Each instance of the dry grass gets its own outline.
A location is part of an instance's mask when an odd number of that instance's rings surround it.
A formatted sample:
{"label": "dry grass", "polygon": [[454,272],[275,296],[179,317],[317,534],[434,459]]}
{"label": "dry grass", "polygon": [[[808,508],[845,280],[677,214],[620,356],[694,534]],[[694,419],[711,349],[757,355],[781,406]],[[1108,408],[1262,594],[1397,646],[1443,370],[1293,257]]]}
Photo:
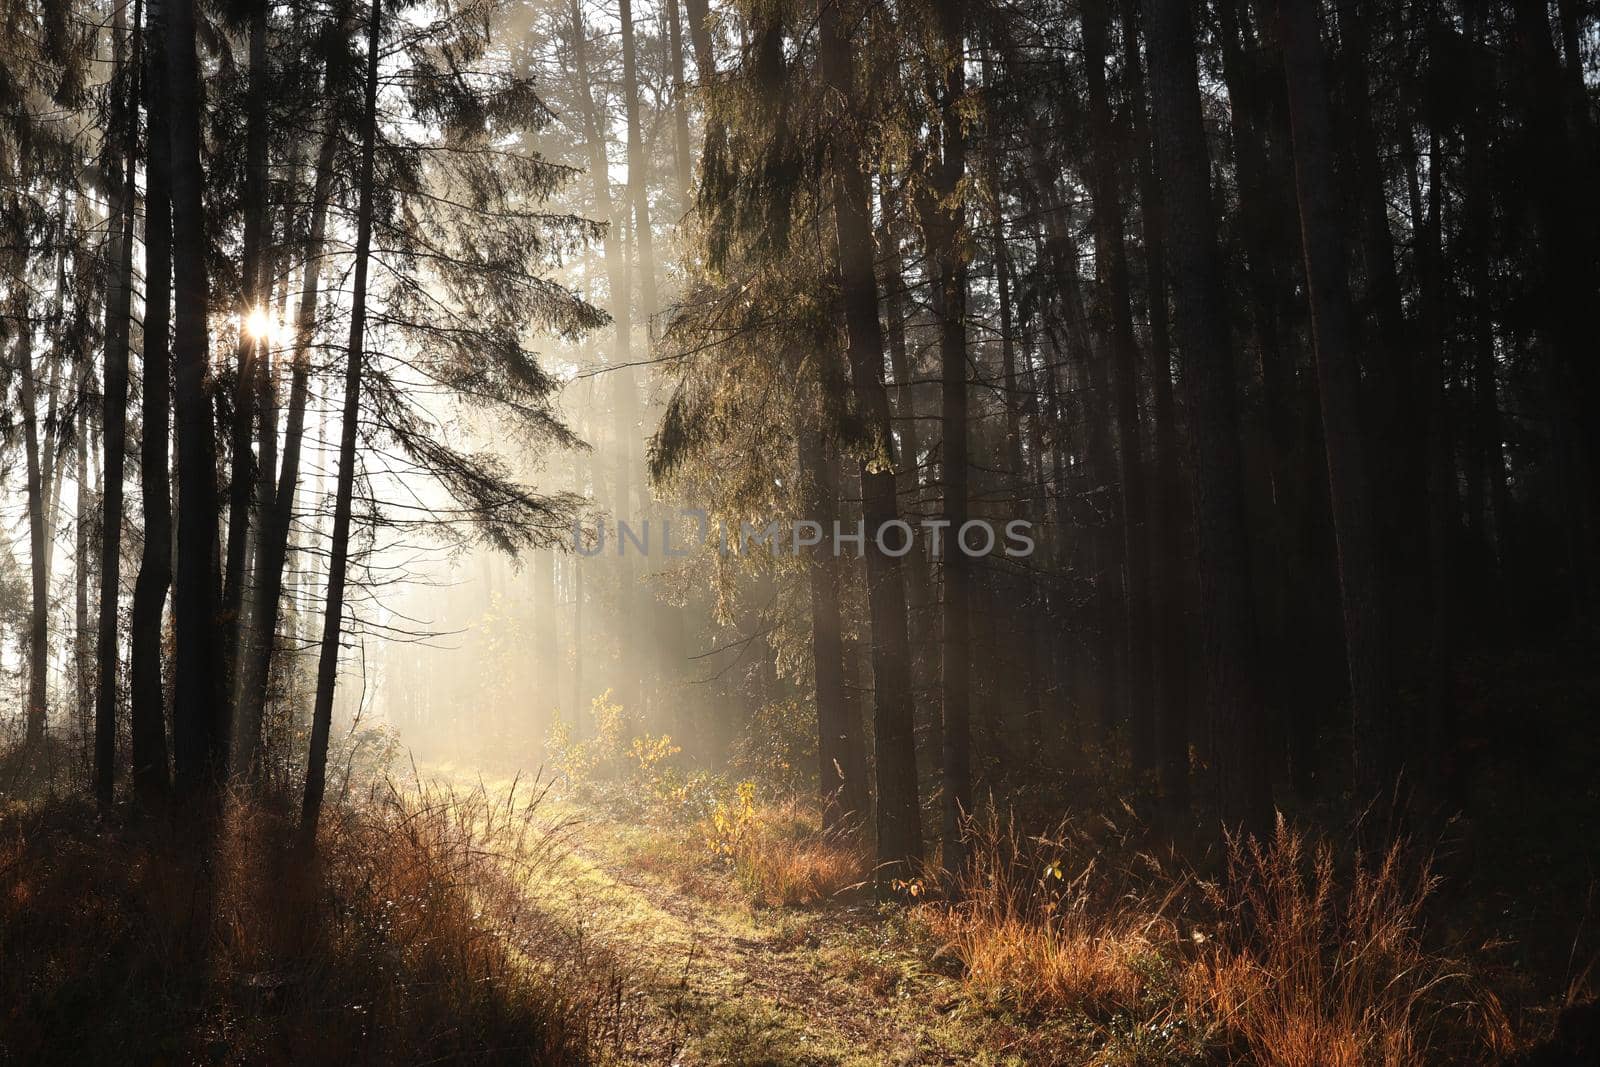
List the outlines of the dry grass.
{"label": "dry grass", "polygon": [[211,830],[183,819],[105,826],[84,806],[63,802],[0,816],[0,1062],[123,1062],[130,1051],[166,1062],[347,1064],[439,1062],[581,1064],[618,1039],[623,1017],[621,977],[613,959],[555,920],[529,908],[516,880],[554,862],[564,829],[536,818],[536,798],[492,799],[489,795],[387,785],[330,814],[315,862],[294,851],[286,821],[257,806],[231,801]]}
{"label": "dry grass", "polygon": [[729,835],[726,848],[739,882],[752,902],[765,907],[803,906],[823,901],[862,883],[870,870],[870,860],[856,835],[847,827],[826,827],[816,804],[792,798],[775,804],[755,808]]}
{"label": "dry grass", "polygon": [[1425,906],[1438,885],[1425,863],[1412,863],[1398,844],[1371,861],[1352,855],[1341,869],[1334,846],[1280,824],[1272,839],[1231,842],[1224,877],[1215,883],[1163,873],[1150,857],[1136,853],[1125,867],[1112,867],[1094,841],[1065,824],[1049,835],[1027,836],[992,816],[970,827],[971,865],[954,880],[951,899],[917,905],[913,917],[937,944],[936,955],[957,961],[967,994],[987,1006],[1022,1012],[1037,1020],[1080,1020],[1076,1030],[1104,1062],[1203,1061],[1309,1067],[1419,1067],[1424,1064],[1500,1062],[1516,1045],[1502,1005],[1453,953],[1436,948],[1424,925]]}
{"label": "dry grass", "polygon": [[983,1001],[1031,1013],[1076,1013],[1099,1019],[1138,1009],[1160,947],[1176,940],[1175,928],[1165,916],[1166,900],[1153,901],[1108,891],[1111,880],[1073,827],[1063,822],[1052,834],[1030,836],[992,814],[969,825],[969,865],[955,878],[951,902],[936,901],[918,906],[915,917],[938,943],[938,955],[958,961],[968,989]]}
{"label": "dry grass", "polygon": [[1333,845],[1326,839],[1311,841],[1281,821],[1270,841],[1230,840],[1225,880],[1203,888],[1219,919],[1215,935],[1185,974],[1185,996],[1196,1009],[1211,1014],[1252,1059],[1292,1067],[1406,1067],[1443,1062],[1496,1062],[1514,1046],[1511,1028],[1497,998],[1475,981],[1463,962],[1429,944],[1425,928],[1426,905],[1439,886],[1426,862],[1410,863],[1399,841],[1374,857],[1355,854],[1341,873]]}

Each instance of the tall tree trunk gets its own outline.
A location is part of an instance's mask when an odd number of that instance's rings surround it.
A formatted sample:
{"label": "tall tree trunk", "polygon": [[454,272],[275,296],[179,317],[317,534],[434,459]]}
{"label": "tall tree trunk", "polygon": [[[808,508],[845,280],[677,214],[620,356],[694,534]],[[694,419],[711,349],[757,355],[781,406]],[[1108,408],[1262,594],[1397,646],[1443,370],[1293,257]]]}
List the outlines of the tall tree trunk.
{"label": "tall tree trunk", "polygon": [[934,275],[931,281],[940,330],[942,518],[948,523],[942,563],[943,588],[941,681],[942,699],[942,861],[946,870],[957,875],[965,865],[964,818],[971,808],[971,649],[972,565],[961,547],[961,532],[968,518],[969,450],[966,333],[967,267],[961,244],[967,216],[957,188],[964,176],[967,145],[960,112],[965,98],[964,17],[958,0],[941,0],[936,6],[944,77],[938,102],[941,113],[939,152],[934,158],[930,203],[922,204],[922,225]]}
{"label": "tall tree trunk", "polygon": [[1324,57],[1313,4],[1279,0],[1302,233],[1338,555],[1353,712],[1353,733],[1357,799],[1367,803],[1395,784],[1400,768],[1398,738],[1389,688],[1388,622],[1363,433],[1365,423],[1353,316],[1346,279],[1340,207],[1334,180],[1332,141]]}
{"label": "tall tree trunk", "polygon": [[691,151],[684,72],[684,49],[678,0],[666,0],[669,33],[666,44],[672,80],[672,101],[675,142],[675,160],[678,185],[680,215],[687,214],[692,205],[692,170]]}
{"label": "tall tree trunk", "polygon": [[707,84],[714,73],[715,59],[709,24],[709,7],[708,0],[684,0],[690,39],[692,44],[699,78],[702,85]]}
{"label": "tall tree trunk", "polygon": [[254,502],[256,471],[252,442],[257,409],[258,359],[266,342],[248,326],[251,316],[262,311],[265,298],[263,245],[267,213],[266,31],[268,0],[254,0],[250,16],[249,55],[246,95],[246,144],[242,278],[230,465],[229,510],[222,607],[226,628],[224,639],[224,674],[227,698],[231,701],[236,696],[237,672],[244,627],[243,611],[249,541],[248,534]]}
{"label": "tall tree trunk", "polygon": [[1152,708],[1148,548],[1143,450],[1138,401],[1138,351],[1134,335],[1122,205],[1117,170],[1120,139],[1114,129],[1106,85],[1105,68],[1110,17],[1105,0],[1087,0],[1083,7],[1084,48],[1089,90],[1097,265],[1110,319],[1121,474],[1120,480],[1126,581],[1125,608],[1128,637],[1128,671],[1133,763],[1140,770],[1155,768],[1156,727]]}
{"label": "tall tree trunk", "polygon": [[[632,489],[629,439],[633,436],[636,417],[634,406],[637,390],[632,364],[632,294],[629,282],[628,257],[621,237],[634,202],[631,181],[636,172],[630,147],[630,184],[620,211],[612,202],[607,151],[609,119],[601,115],[591,93],[592,78],[588,64],[587,32],[576,0],[569,7],[573,54],[580,114],[588,156],[594,219],[606,224],[603,251],[613,324],[612,385],[617,390],[613,413],[616,438],[614,462],[615,494],[614,507],[618,515],[625,516]],[[631,558],[625,557],[618,562],[622,585],[631,593],[634,584]],[[631,705],[633,697],[631,688],[622,689],[622,703]],[[618,622],[618,633],[624,632],[632,619]],[[579,707],[577,723],[580,729],[585,717]]]}
{"label": "tall tree trunk", "polygon": [[[265,508],[257,544],[256,585],[239,697],[240,770],[255,775],[261,774],[261,734],[265,701],[276,647],[276,633],[281,612],[283,578],[299,480],[308,399],[311,349],[316,327],[335,151],[338,139],[338,123],[327,115],[313,179],[312,211],[300,300],[297,308],[289,394],[281,470],[270,506]],[[266,469],[262,477],[270,479],[273,471]],[[347,16],[340,18],[340,26],[348,25]]]}
{"label": "tall tree trunk", "polygon": [[77,389],[78,410],[75,454],[77,495],[75,512],[74,585],[74,620],[73,639],[77,722],[83,738],[91,737],[91,721],[95,687],[92,641],[89,623],[89,591],[93,567],[92,561],[93,543],[91,533],[97,508],[89,484],[89,361],[86,355],[81,358]]}
{"label": "tall tree trunk", "polygon": [[1446,395],[1444,283],[1441,210],[1444,169],[1437,123],[1428,115],[1429,153],[1428,188],[1425,204],[1419,189],[1419,165],[1413,132],[1408,125],[1403,134],[1414,218],[1423,220],[1415,232],[1420,291],[1419,308],[1425,346],[1423,383],[1426,406],[1425,453],[1429,474],[1427,540],[1429,571],[1428,677],[1423,732],[1410,740],[1425,746],[1428,786],[1434,798],[1452,802],[1455,756],[1455,710],[1452,696],[1455,526],[1458,509],[1456,477]]}
{"label": "tall tree trunk", "polygon": [[1257,641],[1244,510],[1244,491],[1234,364],[1223,310],[1222,274],[1198,84],[1193,29],[1186,0],[1149,0],[1147,24],[1155,151],[1162,176],[1164,233],[1171,256],[1177,333],[1194,449],[1199,544],[1198,573],[1204,622],[1207,690],[1221,816],[1226,825],[1263,830],[1271,819],[1270,790],[1261,754],[1262,707],[1256,685]]}
{"label": "tall tree trunk", "polygon": [[[42,479],[34,362],[32,358],[33,324],[27,313],[26,288],[15,283],[11,311],[12,321],[16,324],[15,361],[20,377],[21,420],[23,424],[30,555],[31,594],[28,639],[28,697],[25,742],[32,747],[42,741],[47,720],[48,664],[48,574],[46,566],[45,507]],[[26,246],[19,240],[15,247],[20,250]],[[16,253],[20,262],[24,253]]]}
{"label": "tall tree trunk", "polygon": [[[1467,488],[1470,519],[1482,548],[1485,595],[1477,613],[1491,631],[1515,614],[1512,596],[1515,586],[1507,573],[1512,536],[1512,517],[1500,419],[1490,270],[1493,233],[1490,164],[1492,122],[1490,112],[1497,102],[1492,87],[1474,78],[1472,113],[1465,132],[1466,150],[1465,235],[1469,245],[1466,275],[1472,310],[1472,407]],[[1484,47],[1476,5],[1465,5],[1464,32],[1472,49]]]}
{"label": "tall tree trunk", "polygon": [[832,183],[836,245],[845,310],[847,347],[857,401],[872,448],[860,464],[866,545],[866,565],[872,632],[876,771],[878,790],[876,813],[878,857],[885,875],[903,872],[922,855],[917,783],[904,577],[898,559],[880,550],[877,540],[885,525],[899,518],[888,396],[883,381],[883,345],[873,264],[871,211],[854,106],[856,63],[841,23],[838,0],[825,0],[821,14],[819,56],[835,119]]}
{"label": "tall tree trunk", "polygon": [[162,616],[172,577],[172,516],[168,462],[170,423],[171,204],[170,199],[171,142],[166,101],[166,62],[162,42],[166,31],[165,0],[150,0],[147,36],[155,46],[145,48],[144,93],[147,114],[145,303],[143,326],[143,393],[140,477],[142,490],[144,541],[133,597],[130,630],[130,705],[133,784],[141,797],[151,800],[165,793],[169,787],[162,659]]}
{"label": "tall tree trunk", "polygon": [[[919,512],[922,507],[921,464],[922,444],[918,418],[916,383],[907,343],[904,268],[899,228],[903,218],[902,197],[893,193],[889,175],[880,177],[879,196],[881,223],[879,239],[884,276],[884,312],[888,327],[887,340],[893,389],[892,420],[899,428],[902,460],[907,484],[899,489],[908,511]],[[914,693],[920,694],[927,682],[919,673],[918,649],[930,650],[923,655],[932,662],[924,665],[930,677],[940,658],[931,636],[934,597],[929,562],[921,538],[901,561],[907,588]]]}
{"label": "tall tree trunk", "polygon": [[806,496],[805,514],[825,530],[825,540],[808,550],[807,575],[811,605],[811,632],[817,721],[820,797],[829,826],[865,816],[868,803],[860,722],[849,718],[850,705],[845,690],[839,565],[827,542],[838,514],[836,460],[817,425],[816,414],[800,403],[796,406],[796,427],[802,491]]}
{"label": "tall tree trunk", "polygon": [[376,128],[376,103],[380,49],[381,0],[372,0],[369,16],[361,153],[358,181],[357,231],[350,328],[345,376],[338,473],[314,711],[300,827],[302,842],[314,844],[324,794],[327,756],[337,672],[347,570],[364,355],[367,288],[373,221],[373,193]]}
{"label": "tall tree trunk", "polygon": [[[619,0],[623,47],[624,93],[627,131],[628,197],[631,206],[639,272],[638,285],[647,341],[653,349],[653,317],[659,309],[648,190],[647,157],[643,146],[636,56],[635,33],[630,0]],[[632,378],[631,368],[627,377]]]}
{"label": "tall tree trunk", "polygon": [[201,163],[200,90],[196,48],[195,0],[173,0],[166,32],[173,158],[172,177],[175,402],[178,446],[178,541],[174,591],[176,643],[174,722],[174,781],[180,793],[190,794],[219,784],[227,773],[229,726],[222,682],[222,642],[218,615],[220,588],[215,432],[207,384],[209,287]]}
{"label": "tall tree trunk", "polygon": [[1162,223],[1161,191],[1155,165],[1139,42],[1137,0],[1121,0],[1122,34],[1132,141],[1138,150],[1136,165],[1141,208],[1143,255],[1148,305],[1156,486],[1150,498],[1151,697],[1155,716],[1158,773],[1164,806],[1172,813],[1186,813],[1190,801],[1188,708],[1185,700],[1182,577],[1182,479],[1172,378],[1164,230]]}
{"label": "tall tree trunk", "polygon": [[[112,279],[108,289],[102,399],[102,430],[104,437],[101,543],[100,594],[98,609],[94,787],[98,804],[103,810],[112,803],[114,786],[118,652],[117,629],[119,599],[130,335],[135,198],[138,78],[126,74],[123,92],[117,107],[117,133],[121,134],[123,171],[111,224],[115,227],[110,245]],[[136,71],[139,65],[140,2],[135,0],[131,39],[123,40],[122,9],[117,9],[118,67]]]}
{"label": "tall tree trunk", "polygon": [[[659,308],[649,194],[648,158],[643,141],[635,27],[631,0],[619,0],[623,52],[624,98],[627,133],[628,197],[631,208],[633,242],[636,258],[637,282],[647,355],[654,352],[655,318]],[[620,633],[631,654],[624,657],[626,684],[632,686],[640,710],[660,692],[656,635],[647,622],[652,616],[648,593],[641,588],[632,559],[624,561],[623,617]],[[637,371],[631,366],[619,372],[617,386],[620,402],[615,413],[618,432],[617,450],[620,482],[626,489],[641,462]],[[630,514],[631,502],[625,491],[617,503],[621,514]]]}
{"label": "tall tree trunk", "polygon": [[[1395,591],[1386,609],[1404,616],[1390,621],[1386,632],[1403,639],[1418,631],[1408,607],[1426,600],[1426,542],[1428,489],[1426,419],[1406,418],[1407,409],[1422,390],[1418,372],[1423,369],[1410,350],[1388,214],[1388,198],[1370,101],[1370,28],[1367,5],[1357,0],[1338,0],[1345,89],[1341,103],[1349,129],[1344,141],[1350,151],[1361,220],[1361,257],[1365,270],[1367,304],[1373,314],[1373,353],[1361,359],[1359,317],[1352,319],[1352,357],[1365,372],[1375,394],[1364,408],[1376,416],[1365,424],[1379,433],[1367,433],[1366,455],[1381,585]],[[1315,4],[1310,22],[1316,29]]]}

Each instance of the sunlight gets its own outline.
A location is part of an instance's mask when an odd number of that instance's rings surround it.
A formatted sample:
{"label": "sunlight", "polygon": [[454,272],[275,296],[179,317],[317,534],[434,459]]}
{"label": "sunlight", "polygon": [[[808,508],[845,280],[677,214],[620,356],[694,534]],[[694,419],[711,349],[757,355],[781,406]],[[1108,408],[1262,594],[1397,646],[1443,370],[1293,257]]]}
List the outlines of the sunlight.
{"label": "sunlight", "polygon": [[280,325],[274,316],[264,308],[258,307],[252,309],[244,319],[243,328],[250,338],[257,341],[276,342],[280,334]]}

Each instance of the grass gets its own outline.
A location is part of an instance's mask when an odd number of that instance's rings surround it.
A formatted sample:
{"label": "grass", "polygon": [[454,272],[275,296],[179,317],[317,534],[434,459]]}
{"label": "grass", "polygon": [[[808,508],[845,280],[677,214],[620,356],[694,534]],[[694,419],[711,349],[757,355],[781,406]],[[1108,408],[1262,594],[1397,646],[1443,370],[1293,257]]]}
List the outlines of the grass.
{"label": "grass", "polygon": [[210,829],[187,818],[101,821],[83,802],[61,800],[7,809],[0,817],[0,1063],[149,1062],[361,1064],[439,1063],[581,1064],[595,1061],[620,1030],[623,976],[614,956],[528,904],[516,882],[554,864],[563,847],[564,827],[537,817],[537,799],[383,784],[356,802],[330,812],[314,863],[294,851],[289,823],[265,807],[232,799]]}
{"label": "grass", "polygon": [[1216,936],[1186,971],[1185,982],[1194,1006],[1219,1020],[1224,1031],[1254,1058],[1291,1067],[1356,1067],[1366,1064],[1406,1067],[1443,1062],[1500,1062],[1517,1044],[1498,998],[1479,981],[1459,954],[1430,942],[1426,925],[1427,905],[1440,886],[1426,861],[1408,861],[1403,844],[1397,842],[1376,856],[1353,856],[1345,872],[1338,870],[1335,847],[1326,839],[1311,840],[1280,822],[1271,840],[1230,840],[1225,879],[1204,889],[1219,919]]}
{"label": "grass", "polygon": [[754,904],[775,908],[805,906],[828,900],[863,883],[870,873],[870,858],[850,826],[826,826],[817,805],[794,797],[754,811],[725,845],[739,884]]}
{"label": "grass", "polygon": [[[0,813],[0,1062],[125,1062],[129,1048],[169,1062],[792,1064],[1281,1064],[1285,1067],[1578,1062],[1596,1016],[1582,988],[1558,1018],[1500,1006],[1480,961],[1440,926],[1440,883],[1431,865],[1401,845],[1368,855],[1281,824],[1268,840],[1231,842],[1205,876],[1173,857],[1152,855],[1147,832],[1102,818],[1031,833],[991,813],[969,824],[971,864],[954,879],[930,870],[918,884],[952,892],[886,904],[857,889],[871,873],[855,835],[828,827],[807,799],[760,800],[752,787],[709,785],[691,806],[664,789],[660,809],[608,818],[594,808],[546,798],[511,779],[465,789],[420,782],[405,787],[383,780],[329,813],[318,864],[297,879],[286,826],[271,809],[231,801],[204,867],[190,822],[99,820],[85,806],[58,799]],[[1535,1049],[1526,1037],[1547,1029],[1558,1038]]]}
{"label": "grass", "polygon": [[1373,857],[1340,854],[1329,839],[1310,837],[1280,821],[1271,839],[1230,840],[1222,877],[1208,883],[1190,874],[1168,874],[1149,854],[1134,854],[1124,866],[1110,866],[1109,852],[1067,823],[1049,834],[1029,836],[992,816],[971,826],[972,864],[957,878],[952,899],[920,904],[913,914],[940,956],[957,963],[966,996],[993,1012],[1015,1012],[1037,1024],[1036,1041],[1061,1039],[1048,1022],[1066,1022],[1069,1043],[1107,1063],[1176,1062],[1276,1064],[1285,1067],[1419,1067],[1428,1063],[1502,1063],[1519,1045],[1505,1009],[1452,944],[1430,935],[1425,918],[1438,885],[1426,861],[1412,859],[1400,843]]}

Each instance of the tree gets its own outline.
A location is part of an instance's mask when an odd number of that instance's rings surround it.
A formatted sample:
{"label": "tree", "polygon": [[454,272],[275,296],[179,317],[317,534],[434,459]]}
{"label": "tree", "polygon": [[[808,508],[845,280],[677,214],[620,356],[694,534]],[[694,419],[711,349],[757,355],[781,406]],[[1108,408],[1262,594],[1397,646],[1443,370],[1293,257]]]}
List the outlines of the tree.
{"label": "tree", "polygon": [[133,785],[148,800],[164,794],[169,786],[166,729],[166,698],[163,684],[162,615],[172,576],[172,523],[169,467],[171,382],[169,345],[171,314],[171,141],[168,115],[165,46],[167,0],[149,0],[142,89],[147,119],[142,420],[140,464],[143,546],[133,596],[130,630],[130,707]]}
{"label": "tree", "polygon": [[1202,124],[1193,31],[1187,5],[1180,0],[1150,0],[1146,14],[1155,152],[1162,178],[1163,233],[1170,258],[1178,349],[1182,363],[1196,481],[1199,581],[1203,605],[1207,692],[1221,815],[1226,825],[1264,828],[1270,815],[1270,791],[1260,752],[1262,717],[1257,681],[1256,636],[1244,511],[1244,490],[1233,360],[1222,310],[1221,269],[1210,180],[1209,154]]}
{"label": "tree", "polygon": [[964,177],[967,138],[961,113],[965,96],[965,28],[961,4],[945,0],[935,8],[941,50],[935,72],[944,74],[936,102],[941,116],[928,198],[921,206],[922,226],[935,273],[931,292],[939,323],[941,398],[941,459],[943,514],[949,533],[942,560],[943,589],[942,674],[943,801],[942,856],[947,870],[961,871],[965,855],[963,819],[971,810],[971,567],[960,539],[968,517],[969,444],[968,439],[967,273],[963,247],[965,212],[959,187]]}
{"label": "tree", "polygon": [[105,455],[102,488],[100,589],[97,641],[98,676],[95,706],[95,794],[102,809],[109,806],[113,800],[118,665],[118,611],[120,588],[129,349],[132,315],[133,218],[136,211],[135,169],[137,133],[138,70],[140,66],[140,3],[136,0],[131,35],[123,22],[126,14],[118,7],[113,31],[117,39],[115,66],[121,84],[114,110],[121,147],[118,187],[111,215],[110,257],[113,280],[108,289],[106,311],[106,348],[103,377],[102,422]]}
{"label": "tree", "polygon": [[300,828],[303,841],[314,843],[325,789],[327,755],[343,617],[348,559],[366,329],[367,286],[373,225],[374,167],[376,148],[378,75],[380,58],[381,0],[373,0],[368,13],[366,66],[359,169],[357,173],[357,211],[349,338],[347,348],[335,504],[310,744]]}
{"label": "tree", "polygon": [[1363,432],[1365,423],[1355,351],[1356,340],[1346,278],[1337,193],[1335,189],[1324,61],[1313,6],[1292,2],[1280,4],[1290,113],[1294,138],[1295,168],[1323,425],[1337,543],[1354,722],[1356,789],[1361,800],[1371,800],[1397,780],[1401,762],[1397,727],[1389,689],[1389,632]]}
{"label": "tree", "polygon": [[846,344],[855,399],[870,448],[860,462],[867,550],[866,565],[871,615],[877,795],[876,822],[879,861],[888,871],[899,870],[921,858],[922,840],[918,810],[904,575],[898,559],[884,552],[878,543],[886,525],[897,520],[895,460],[887,394],[883,381],[883,347],[873,260],[871,215],[866,172],[857,130],[857,69],[837,2],[824,0],[820,18],[818,52],[821,75],[830,95],[828,108],[835,121],[830,172],[837,260],[844,306]]}
{"label": "tree", "polygon": [[178,468],[178,536],[173,592],[176,642],[173,721],[175,786],[180,794],[192,795],[220,784],[227,772],[229,725],[222,671],[222,645],[219,627],[220,563],[218,558],[215,432],[206,380],[209,361],[208,318],[210,287],[206,261],[206,222],[203,202],[204,180],[200,156],[200,111],[194,0],[171,0],[166,29],[168,100],[173,155],[171,181],[174,315],[172,333]]}

